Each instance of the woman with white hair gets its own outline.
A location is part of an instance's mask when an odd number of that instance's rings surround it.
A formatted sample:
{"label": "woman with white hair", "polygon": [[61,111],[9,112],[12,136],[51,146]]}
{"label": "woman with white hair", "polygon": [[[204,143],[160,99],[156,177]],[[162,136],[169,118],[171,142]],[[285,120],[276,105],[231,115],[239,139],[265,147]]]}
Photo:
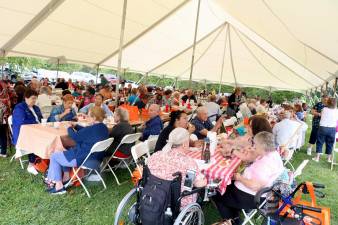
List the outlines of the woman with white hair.
{"label": "woman with white hair", "polygon": [[[182,176],[182,190],[184,190],[183,187],[184,178],[186,175],[187,170],[192,170],[196,171],[196,178],[193,186],[202,187],[206,185],[206,181],[202,174],[199,174],[198,168],[197,164],[194,159],[188,157],[184,154],[184,150],[189,148],[189,133],[186,129],[182,128],[176,128],[170,133],[168,142],[166,146],[162,150],[155,153],[149,158],[147,164],[151,174],[159,178],[167,180],[172,180],[175,178],[171,175],[177,172],[181,172]],[[189,195],[191,196],[184,197],[181,202],[181,207],[184,207],[189,204],[196,201],[196,195]]]}
{"label": "woman with white hair", "polygon": [[[282,160],[274,145],[274,136],[269,132],[263,131],[254,136],[254,142],[255,146],[254,149],[249,148],[248,151],[252,151],[252,156],[251,164],[246,168],[242,174],[238,173],[234,174],[234,178],[235,182],[228,186],[226,193],[222,196],[219,194],[213,198],[214,201],[223,219],[231,219],[235,222],[232,224],[241,224],[239,216],[241,209],[252,209],[256,208],[254,201],[255,194],[262,188],[271,186],[276,179],[281,175],[284,169]],[[232,154],[240,157],[238,150],[234,150]]]}

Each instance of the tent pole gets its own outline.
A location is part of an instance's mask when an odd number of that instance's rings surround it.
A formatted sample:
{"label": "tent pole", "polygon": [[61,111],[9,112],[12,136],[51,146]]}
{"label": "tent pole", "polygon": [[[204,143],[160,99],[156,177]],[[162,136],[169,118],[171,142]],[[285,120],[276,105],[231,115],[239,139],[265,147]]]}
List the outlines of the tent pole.
{"label": "tent pole", "polygon": [[335,93],[333,97],[335,97],[336,94],[338,96],[337,92],[337,88],[338,78],[335,78],[335,81],[333,86],[334,92]]}
{"label": "tent pole", "polygon": [[229,29],[229,27],[227,27],[227,30],[225,32],[225,37],[224,46],[222,59],[221,74],[219,85],[218,95],[219,93],[220,95],[222,83],[223,73],[225,61],[226,46],[227,40],[227,36],[228,38],[227,32]]}
{"label": "tent pole", "polygon": [[178,88],[178,77],[176,77],[175,80],[175,90],[179,89]]}
{"label": "tent pole", "polygon": [[56,78],[56,82],[57,84],[59,70],[60,60],[58,57],[57,62],[57,69]]}
{"label": "tent pole", "polygon": [[98,82],[99,68],[99,64],[97,64],[96,73],[96,85]]}
{"label": "tent pole", "polygon": [[231,26],[229,25],[228,33],[229,43],[230,58],[231,66],[233,74],[235,85],[236,88],[237,86],[237,81],[235,72],[233,60],[232,49],[231,38],[230,34]]}
{"label": "tent pole", "polygon": [[124,36],[125,26],[127,7],[127,0],[124,0],[123,6],[123,10],[121,26],[120,35],[119,49],[118,56],[118,69],[117,74],[116,93],[116,101],[115,103],[117,107],[119,103],[119,89],[120,77],[122,73],[122,67],[121,69],[122,59],[122,55]]}
{"label": "tent pole", "polygon": [[146,86],[148,82],[148,73],[146,73],[145,76],[145,81],[144,82]]}
{"label": "tent pole", "polygon": [[201,0],[198,0],[197,14],[196,17],[195,28],[194,39],[192,53],[191,64],[190,69],[189,84],[189,88],[193,87],[192,86],[192,76],[194,64],[195,51],[196,45],[197,34],[198,28],[199,16],[200,10],[200,6]]}

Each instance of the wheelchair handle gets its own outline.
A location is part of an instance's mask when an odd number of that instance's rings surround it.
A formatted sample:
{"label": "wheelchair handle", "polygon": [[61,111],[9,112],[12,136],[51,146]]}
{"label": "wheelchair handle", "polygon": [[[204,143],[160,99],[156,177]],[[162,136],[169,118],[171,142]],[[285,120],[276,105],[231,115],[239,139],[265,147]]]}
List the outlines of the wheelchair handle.
{"label": "wheelchair handle", "polygon": [[273,188],[273,186],[269,187],[263,188],[262,189],[258,191],[254,197],[254,202],[256,205],[258,209],[259,206],[261,201],[260,200],[263,194],[270,192]]}
{"label": "wheelchair handle", "polygon": [[313,211],[314,212],[321,213],[322,211],[322,209],[321,208],[317,208],[303,205],[295,205],[295,207],[303,210]]}
{"label": "wheelchair handle", "polygon": [[314,188],[323,189],[325,188],[325,185],[317,183],[312,183],[312,184]]}

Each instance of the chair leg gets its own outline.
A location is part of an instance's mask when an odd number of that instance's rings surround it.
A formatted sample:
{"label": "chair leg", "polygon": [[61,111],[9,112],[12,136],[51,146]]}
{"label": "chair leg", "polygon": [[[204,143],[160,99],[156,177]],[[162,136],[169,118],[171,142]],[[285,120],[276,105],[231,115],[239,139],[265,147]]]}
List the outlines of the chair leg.
{"label": "chair leg", "polygon": [[23,161],[22,160],[20,156],[19,161],[22,169],[24,169]]}
{"label": "chair leg", "polygon": [[[331,166],[331,170],[333,170],[334,165],[338,164],[335,162],[335,150],[333,150],[332,153]],[[335,145],[334,146],[335,148]]]}
{"label": "chair leg", "polygon": [[106,189],[106,185],[102,177],[98,172],[97,170],[94,170],[99,177],[104,187],[104,189]]}
{"label": "chair leg", "polygon": [[76,172],[76,177],[80,183],[82,187],[83,187],[86,193],[89,198],[91,197],[86,187],[79,176],[78,175]]}
{"label": "chair leg", "polygon": [[116,181],[119,186],[121,185],[121,184],[118,179],[111,166],[108,164],[108,167],[112,173],[115,178]]}
{"label": "chair leg", "polygon": [[125,160],[122,160],[122,161],[126,166],[131,176],[132,176],[132,172],[129,167],[127,163],[126,164]]}
{"label": "chair leg", "polygon": [[244,209],[243,211],[242,209],[242,212],[245,218],[244,223],[243,221],[242,225],[245,225],[249,223],[250,225],[254,225],[254,224],[251,220],[255,215],[257,211],[255,210],[254,210],[247,214]]}

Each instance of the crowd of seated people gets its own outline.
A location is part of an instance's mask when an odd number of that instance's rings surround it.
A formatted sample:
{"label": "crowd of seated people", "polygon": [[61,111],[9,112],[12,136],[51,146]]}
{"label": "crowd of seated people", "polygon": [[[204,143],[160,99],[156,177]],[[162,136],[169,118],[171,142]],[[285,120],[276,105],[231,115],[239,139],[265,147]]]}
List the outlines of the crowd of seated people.
{"label": "crowd of seated people", "polygon": [[[191,147],[203,147],[203,141],[210,132],[219,132],[224,124],[225,116],[236,116],[239,111],[243,117],[248,118],[247,132],[244,136],[238,137],[234,140],[228,139],[222,141],[221,153],[224,157],[229,156],[229,149],[235,149],[230,152],[231,157],[237,157],[248,165],[241,174],[237,173],[233,176],[233,181],[227,189],[224,195],[217,194],[213,199],[222,218],[233,220],[235,224],[239,224],[239,213],[241,209],[249,209],[254,208],[253,197],[258,190],[271,185],[284,168],[279,150],[281,146],[292,148],[299,146],[290,141],[294,134],[305,129],[306,112],[301,104],[296,104],[292,107],[288,105],[281,106],[275,124],[271,123],[269,116],[271,110],[272,103],[261,98],[249,98],[237,87],[229,98],[212,94],[208,96],[208,100],[202,107],[198,94],[189,89],[181,92],[169,89],[164,90],[160,88],[149,90],[141,84],[138,88],[128,87],[124,90],[118,90],[114,92],[109,83],[102,78],[103,82],[99,88],[92,84],[83,84],[76,82],[62,80],[55,86],[62,89],[62,103],[55,105],[48,80],[43,79],[41,83],[33,82],[27,87],[19,81],[14,89],[15,98],[11,97],[9,85],[5,81],[0,81],[1,104],[5,106],[1,120],[7,120],[9,115],[13,114],[13,145],[17,143],[22,125],[41,123],[43,116],[40,108],[47,106],[53,106],[48,116],[48,122],[68,121],[67,135],[74,141],[75,145],[62,152],[54,152],[51,156],[46,182],[49,194],[63,194],[67,192],[63,184],[69,180],[69,168],[80,166],[94,144],[110,137],[115,139],[106,151],[92,155],[91,159],[101,161],[105,158],[115,156],[126,159],[131,157],[131,149],[134,144],[125,144],[117,148],[125,136],[136,132],[130,122],[128,109],[121,107],[116,107],[113,113],[106,103],[113,100],[114,96],[123,95],[126,102],[141,113],[146,110],[149,117],[140,127],[142,134],[140,141],[145,141],[151,136],[158,136],[155,148],[155,153],[151,155],[147,162],[151,174],[162,179],[171,180],[174,172],[181,172],[184,177],[188,169],[197,170],[197,178],[193,184],[197,187],[204,187],[207,182],[204,176],[198,172],[197,162],[184,153]],[[331,146],[333,129],[332,123],[337,120],[336,99],[331,99],[323,105],[317,106],[314,115],[323,117],[318,121],[317,153],[319,154],[324,143]],[[8,130],[4,124],[0,124],[1,128],[0,138],[1,158],[6,156],[7,142],[3,138]],[[168,125],[164,125],[160,115],[162,106],[171,110]],[[33,154],[28,154],[29,162],[27,171],[33,174],[37,174],[34,164],[37,157]],[[81,127],[76,123],[78,113],[86,114],[89,126]],[[196,194],[182,199],[181,208],[196,200]],[[105,119],[114,119],[114,126],[109,128],[103,123]],[[187,103],[195,105],[193,110],[181,109]],[[327,153],[330,157],[332,150],[329,146]],[[189,121],[188,114],[192,114],[193,118]],[[240,149],[228,147],[239,145]],[[203,97],[207,96],[204,92]]]}

